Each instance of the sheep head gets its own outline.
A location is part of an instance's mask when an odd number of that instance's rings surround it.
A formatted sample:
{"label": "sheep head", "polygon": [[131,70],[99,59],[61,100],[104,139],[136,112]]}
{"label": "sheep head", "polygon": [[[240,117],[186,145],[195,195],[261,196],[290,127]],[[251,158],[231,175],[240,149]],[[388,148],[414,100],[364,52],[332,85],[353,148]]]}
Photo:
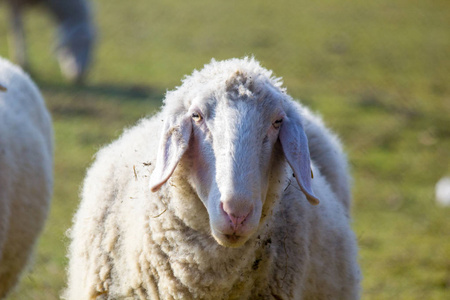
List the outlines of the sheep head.
{"label": "sheep head", "polygon": [[[196,72],[176,91],[169,93],[166,98],[166,118],[158,152],[156,165],[150,180],[151,191],[156,191],[168,180],[176,168],[179,161],[184,157],[190,161],[189,181],[208,211],[212,235],[220,245],[231,247],[238,247],[244,244],[258,229],[270,182],[270,175],[276,161],[274,152],[281,148],[302,190],[310,203],[317,205],[318,201],[311,188],[311,171],[308,144],[298,113],[293,106],[290,99],[278,85],[278,81],[270,77],[270,72],[262,68],[253,60],[244,59],[221,62],[213,62],[200,72]],[[224,68],[233,62],[243,69]]]}
{"label": "sheep head", "polygon": [[83,82],[87,73],[92,57],[96,34],[90,7],[89,1],[74,0],[70,1],[49,0],[47,4],[58,24],[58,44],[56,48],[56,52],[61,71],[66,78],[73,83],[79,84]]}
{"label": "sheep head", "polygon": [[57,49],[57,55],[61,70],[65,77],[73,83],[82,83],[90,63],[91,59],[94,41],[94,35],[93,28],[88,24],[82,24],[77,26],[61,26],[60,31],[60,44]]}

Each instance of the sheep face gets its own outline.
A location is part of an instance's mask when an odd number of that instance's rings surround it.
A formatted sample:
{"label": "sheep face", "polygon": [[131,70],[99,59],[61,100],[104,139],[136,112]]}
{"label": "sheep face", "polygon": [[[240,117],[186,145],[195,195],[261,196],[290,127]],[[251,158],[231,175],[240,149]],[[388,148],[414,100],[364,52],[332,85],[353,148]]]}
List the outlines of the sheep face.
{"label": "sheep face", "polygon": [[[192,184],[209,213],[211,229],[213,235],[219,243],[225,246],[240,246],[255,232],[258,227],[261,217],[262,208],[265,202],[268,186],[273,149],[278,137],[279,126],[283,119],[284,113],[281,107],[275,103],[267,103],[271,100],[263,101],[241,97],[234,99],[228,96],[216,103],[213,117],[200,106],[195,104],[190,108],[189,113],[193,120],[193,133],[189,147],[188,154],[192,162],[192,171],[191,178]],[[266,111],[267,106],[272,109]]]}
{"label": "sheep face", "polygon": [[276,143],[280,143],[287,161],[291,166],[302,189],[310,202],[317,201],[311,189],[311,171],[306,136],[296,115],[290,116],[293,110],[286,95],[265,80],[254,80],[240,72],[223,81],[219,89],[206,89],[205,93],[198,95],[185,106],[182,113],[173,114],[165,123],[155,168],[150,183],[152,191],[158,190],[170,177],[183,155],[190,163],[189,181],[208,211],[212,235],[220,245],[231,247],[238,247],[244,244],[257,230],[260,224],[262,211],[270,184],[271,171],[276,161],[274,153]]}

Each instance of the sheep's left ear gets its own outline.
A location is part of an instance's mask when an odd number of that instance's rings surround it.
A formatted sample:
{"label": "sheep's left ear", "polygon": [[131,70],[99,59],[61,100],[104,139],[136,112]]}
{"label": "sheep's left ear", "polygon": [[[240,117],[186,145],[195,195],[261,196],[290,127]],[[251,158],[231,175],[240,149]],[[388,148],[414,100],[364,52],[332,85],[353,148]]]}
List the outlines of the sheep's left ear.
{"label": "sheep's left ear", "polygon": [[165,120],[164,127],[162,132],[157,155],[156,166],[150,178],[150,187],[152,192],[155,192],[160,189],[163,184],[170,178],[184,153],[187,150],[192,130],[192,126],[191,119],[188,114],[187,115],[177,116],[172,116]]}
{"label": "sheep's left ear", "polygon": [[311,187],[311,182],[312,172],[310,162],[310,157],[308,145],[308,141],[300,120],[292,119],[286,116],[283,120],[280,130],[279,137],[285,157],[293,171],[296,179],[302,191],[306,196],[307,200],[313,205],[319,204],[319,199],[314,194]]}

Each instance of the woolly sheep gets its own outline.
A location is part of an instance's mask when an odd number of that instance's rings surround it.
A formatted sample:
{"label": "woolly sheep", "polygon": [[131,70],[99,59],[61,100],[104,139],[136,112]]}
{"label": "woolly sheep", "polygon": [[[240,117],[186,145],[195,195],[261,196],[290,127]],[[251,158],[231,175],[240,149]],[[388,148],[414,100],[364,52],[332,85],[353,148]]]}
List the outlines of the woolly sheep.
{"label": "woolly sheep", "polygon": [[51,197],[53,176],[52,174],[53,136],[50,116],[46,108],[43,100],[37,88],[28,76],[22,70],[0,57],[0,204],[0,299],[6,296],[18,281],[21,273],[29,260],[36,241],[44,225],[47,215]]}
{"label": "woolly sheep", "polygon": [[435,187],[436,200],[439,205],[444,206],[450,206],[450,177],[442,177],[437,183]]}
{"label": "woolly sheep", "polygon": [[18,64],[25,68],[29,68],[26,52],[25,35],[23,26],[22,15],[25,8],[33,4],[43,4],[58,24],[58,29],[59,41],[57,47],[57,56],[62,73],[71,81],[79,83],[84,79],[91,59],[93,46],[95,38],[95,31],[91,15],[89,2],[85,0],[6,0],[10,9],[11,34],[14,58]]}
{"label": "woolly sheep", "polygon": [[88,172],[82,192],[82,200],[69,235],[72,240],[69,250],[68,287],[63,296],[68,299],[359,299],[360,273],[357,260],[357,245],[349,224],[349,187],[346,161],[338,141],[313,114],[290,98],[282,87],[282,82],[252,58],[212,62],[183,80],[183,84],[175,90],[167,93],[162,111],[125,132],[117,141],[99,151],[95,162]]}

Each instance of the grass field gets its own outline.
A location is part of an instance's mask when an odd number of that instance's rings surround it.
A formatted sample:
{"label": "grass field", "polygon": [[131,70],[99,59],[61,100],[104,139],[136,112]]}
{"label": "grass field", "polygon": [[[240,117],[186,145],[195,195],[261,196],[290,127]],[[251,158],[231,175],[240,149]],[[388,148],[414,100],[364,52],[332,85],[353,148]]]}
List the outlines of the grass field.
{"label": "grass field", "polygon": [[[41,89],[53,116],[55,133],[55,187],[52,207],[46,228],[38,244],[35,263],[9,299],[57,299],[65,284],[66,248],[68,241],[64,236],[78,203],[79,190],[86,170],[99,148],[120,135],[124,127],[132,126],[138,119],[156,112],[167,89],[173,89],[184,75],[200,68],[212,58],[221,59],[254,54],[264,65],[283,78],[289,93],[322,114],[327,124],[340,135],[348,153],[354,178],[354,227],[360,244],[360,261],[363,273],[363,299],[448,299],[450,292],[450,209],[437,206],[434,201],[434,186],[437,180],[450,172],[450,2],[443,0],[420,1],[416,0],[343,1],[331,0],[309,1],[300,0],[266,1],[144,1],[94,0],[99,36],[95,60],[87,86],[74,88],[62,79],[52,51],[54,28],[48,17],[37,9],[27,13],[28,44],[34,78]],[[8,58],[6,9],[0,4],[0,55]]]}

